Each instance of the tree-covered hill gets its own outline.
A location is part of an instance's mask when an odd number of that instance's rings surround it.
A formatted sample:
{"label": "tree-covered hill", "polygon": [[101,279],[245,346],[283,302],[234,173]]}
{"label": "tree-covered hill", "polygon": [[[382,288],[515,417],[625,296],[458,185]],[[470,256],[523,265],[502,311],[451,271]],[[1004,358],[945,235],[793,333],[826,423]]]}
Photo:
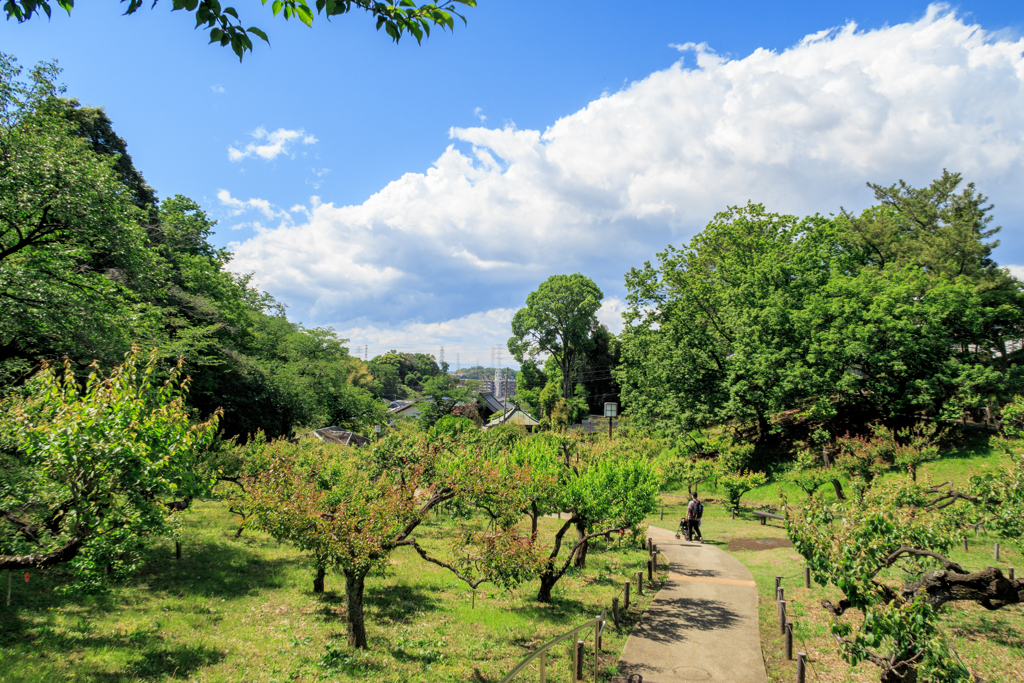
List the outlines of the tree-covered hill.
{"label": "tree-covered hill", "polygon": [[43,362],[57,363],[66,356],[79,374],[95,361],[104,369],[116,366],[133,345],[156,350],[170,368],[179,356],[192,380],[189,407],[201,418],[223,407],[222,434],[244,438],[260,428],[272,436],[289,435],[297,429],[335,424],[366,433],[385,420],[380,387],[362,361],[350,355],[345,341],[329,328],[308,329],[286,318],[283,306],[253,286],[250,277],[227,271],[232,254],[209,243],[215,224],[193,200],[178,194],[160,202],[132,161],[106,113],[66,98],[57,81],[59,70],[52,64],[38,64],[25,77],[13,57],[0,56],[0,393],[18,387]]}

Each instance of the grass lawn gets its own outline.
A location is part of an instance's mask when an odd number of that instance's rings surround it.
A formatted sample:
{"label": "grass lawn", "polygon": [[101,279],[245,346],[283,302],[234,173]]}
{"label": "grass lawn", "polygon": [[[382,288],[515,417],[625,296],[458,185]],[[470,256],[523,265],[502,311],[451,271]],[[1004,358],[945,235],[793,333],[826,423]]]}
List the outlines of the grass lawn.
{"label": "grass lawn", "polygon": [[[782,522],[772,520],[764,527],[748,510],[779,503],[780,488],[791,503],[798,504],[804,499],[803,493],[785,483],[772,482],[743,496],[743,509],[734,521],[722,501],[707,503],[720,495],[712,489],[699,493],[706,504],[702,531],[708,542],[731,553],[751,570],[758,587],[762,645],[769,681],[783,683],[795,681],[795,662],[785,661],[784,640],[779,632],[774,590],[774,576],[782,575],[789,619],[794,622],[794,650],[808,653],[808,681],[833,682],[876,682],[880,669],[867,662],[852,668],[841,659],[828,628],[828,613],[819,605],[822,598],[837,602],[842,593],[832,587],[804,588],[804,561],[789,544]],[[1024,680],[1024,604],[991,612],[976,604],[950,603],[944,609],[943,622],[954,648],[973,672],[987,683],[1018,683]],[[985,442],[979,440],[945,454],[941,460],[924,465],[919,474],[919,480],[964,482],[973,473],[1008,465],[1007,458],[990,450]],[[1006,574],[1008,567],[1015,567],[1019,577],[1024,568],[1021,547],[1002,541],[999,563],[994,562],[993,551],[997,539],[984,533],[974,537],[971,531],[968,553],[958,547],[949,557],[971,572],[995,564]],[[651,524],[674,530],[685,513],[686,492],[664,494],[664,522],[660,512],[648,519]],[[849,623],[858,624],[857,613],[851,613]],[[831,485],[822,492],[834,496]]]}
{"label": "grass lawn", "polygon": [[[475,608],[468,588],[443,569],[424,562],[410,548],[396,552],[385,576],[370,577],[365,590],[370,651],[356,652],[345,648],[344,587],[341,576],[328,575],[325,595],[312,594],[312,571],[305,556],[265,535],[248,531],[239,539],[234,539],[235,520],[222,502],[202,500],[184,515],[183,560],[175,561],[172,541],[154,541],[146,566],[132,585],[122,586],[103,596],[60,597],[52,591],[64,578],[60,570],[34,571],[27,585],[20,574],[14,577],[11,608],[0,608],[0,683],[79,681],[106,683],[138,681],[248,681],[268,683],[290,681],[498,681],[524,656],[539,645],[610,608],[611,600],[647,561],[643,551],[600,541],[589,552],[587,569],[570,573],[555,586],[552,605],[535,602],[536,581],[510,592],[484,584],[476,593]],[[600,664],[604,680],[616,673],[615,665],[632,625],[664,579],[663,573],[642,599],[634,596],[621,631],[611,627],[605,634]],[[558,645],[548,661],[549,681],[569,681],[569,648]],[[426,526],[417,536],[426,546],[439,541],[446,523],[443,518]],[[551,537],[559,521],[543,519],[543,532]],[[592,655],[592,640],[585,636],[587,662]]]}

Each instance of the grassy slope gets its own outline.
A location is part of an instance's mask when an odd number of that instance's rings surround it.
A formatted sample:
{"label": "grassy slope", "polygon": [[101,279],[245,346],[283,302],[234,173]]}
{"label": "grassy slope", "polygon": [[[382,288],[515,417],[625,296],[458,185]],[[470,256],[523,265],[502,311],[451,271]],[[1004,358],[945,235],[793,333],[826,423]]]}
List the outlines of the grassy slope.
{"label": "grassy slope", "polygon": [[[240,539],[233,539],[235,520],[220,501],[198,502],[185,516],[183,535],[184,558],[177,562],[170,541],[154,542],[148,564],[135,583],[101,597],[61,598],[52,591],[62,578],[57,571],[33,572],[30,584],[16,575],[10,609],[0,604],[0,682],[85,681],[100,683],[167,680],[272,682],[295,681],[497,681],[534,647],[599,614],[647,558],[639,549],[602,547],[590,555],[587,570],[564,577],[555,588],[552,605],[535,603],[536,581],[512,592],[482,585],[473,608],[469,589],[444,570],[424,562],[406,548],[396,553],[387,576],[371,577],[366,588],[370,652],[357,654],[345,648],[343,583],[329,574],[324,597],[311,594],[311,572],[304,555],[261,534],[248,532]],[[601,666],[606,676],[612,672],[631,625],[654,591],[628,611],[625,630],[606,632]],[[552,681],[569,680],[568,649],[558,645],[548,666]],[[443,522],[430,525],[417,536],[428,544],[439,536]],[[558,520],[543,520],[544,533],[552,536]]]}
{"label": "grassy slope", "polygon": [[[804,494],[784,482],[772,482],[743,496],[744,509],[733,522],[723,504],[707,504],[702,530],[707,540],[737,557],[750,569],[759,587],[762,649],[770,682],[785,683],[795,680],[795,663],[784,660],[784,640],[779,633],[774,591],[774,576],[782,575],[789,617],[794,623],[794,650],[808,653],[809,680],[825,682],[877,682],[879,669],[868,663],[852,668],[842,661],[828,630],[827,614],[819,605],[824,597],[836,603],[842,594],[833,587],[804,588],[803,561],[793,548],[776,548],[765,550],[728,550],[729,540],[787,538],[781,522],[773,521],[762,527],[748,510],[759,506],[779,503],[780,491],[798,505]],[[1024,680],[1024,606],[1012,606],[992,613],[977,605],[951,604],[945,608],[944,622],[955,649],[974,673],[989,683],[1010,683]],[[964,482],[973,473],[1005,466],[1006,458],[992,451],[982,439],[945,453],[941,460],[923,465],[918,480]],[[1020,575],[1024,568],[1022,548],[1002,541],[1000,563],[993,562],[993,544],[998,540],[984,533],[969,542],[969,552],[955,551],[950,558],[971,571],[996,564],[1005,572],[1012,565]],[[665,494],[665,520],[656,515],[648,520],[665,528],[674,528],[685,511],[685,494]],[[714,490],[701,492],[702,497],[717,498]],[[823,492],[834,497],[830,486]]]}

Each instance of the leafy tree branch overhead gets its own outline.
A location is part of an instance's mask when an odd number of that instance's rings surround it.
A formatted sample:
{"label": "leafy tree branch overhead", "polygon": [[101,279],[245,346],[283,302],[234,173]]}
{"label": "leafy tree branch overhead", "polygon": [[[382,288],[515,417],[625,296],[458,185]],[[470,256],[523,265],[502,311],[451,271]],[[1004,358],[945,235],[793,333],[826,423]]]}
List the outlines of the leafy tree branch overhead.
{"label": "leafy tree branch overhead", "polygon": [[[459,12],[460,6],[476,7],[476,0],[448,0],[438,3],[417,4],[414,0],[401,0],[395,5],[373,0],[315,0],[316,13],[331,17],[347,14],[354,9],[360,9],[370,14],[376,21],[376,30],[384,29],[396,44],[406,32],[415,37],[418,43],[429,36],[432,27],[439,27],[443,30],[454,30],[456,17],[466,23],[465,17]],[[253,49],[251,34],[270,44],[269,38],[265,31],[255,26],[244,27],[237,11],[232,7],[222,7],[218,0],[172,0],[172,11],[183,10],[196,14],[196,28],[209,30],[210,42],[230,47],[241,60],[245,52]],[[21,23],[44,14],[49,18],[52,10],[49,0],[8,0],[3,4],[7,20],[14,19]],[[274,16],[282,15],[285,21],[294,17],[311,28],[315,14],[305,0],[272,0],[270,4]],[[121,0],[129,3],[125,15],[135,13],[143,4],[142,0]],[[74,0],[57,0],[56,5],[70,14],[74,6]],[[264,6],[268,0],[260,0]],[[152,8],[158,3],[154,0]]]}

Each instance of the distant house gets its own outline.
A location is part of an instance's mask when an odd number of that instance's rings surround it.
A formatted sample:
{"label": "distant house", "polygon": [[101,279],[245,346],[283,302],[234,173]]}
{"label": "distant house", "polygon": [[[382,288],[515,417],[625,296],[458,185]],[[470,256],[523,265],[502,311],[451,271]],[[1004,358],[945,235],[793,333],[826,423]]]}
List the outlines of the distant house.
{"label": "distant house", "polygon": [[331,426],[309,432],[298,436],[290,440],[295,443],[304,438],[316,438],[325,443],[342,445],[363,446],[371,443],[368,438],[363,436],[336,426]]}
{"label": "distant house", "polygon": [[396,417],[415,418],[419,416],[421,412],[420,406],[410,401],[398,401],[394,407],[389,407],[389,412]]}
{"label": "distant house", "polygon": [[435,403],[435,398],[428,396],[422,398],[415,402],[411,401],[395,401],[389,404],[388,410],[394,417],[417,418],[425,408],[426,404]]}
{"label": "distant house", "polygon": [[526,427],[528,432],[532,432],[541,424],[517,405],[513,405],[506,412],[494,418],[484,426],[485,430],[501,424],[514,424]]}
{"label": "distant house", "polygon": [[494,414],[505,410],[506,406],[503,402],[490,393],[480,393],[480,398],[485,405],[480,406],[478,410],[482,419],[487,420]]}

